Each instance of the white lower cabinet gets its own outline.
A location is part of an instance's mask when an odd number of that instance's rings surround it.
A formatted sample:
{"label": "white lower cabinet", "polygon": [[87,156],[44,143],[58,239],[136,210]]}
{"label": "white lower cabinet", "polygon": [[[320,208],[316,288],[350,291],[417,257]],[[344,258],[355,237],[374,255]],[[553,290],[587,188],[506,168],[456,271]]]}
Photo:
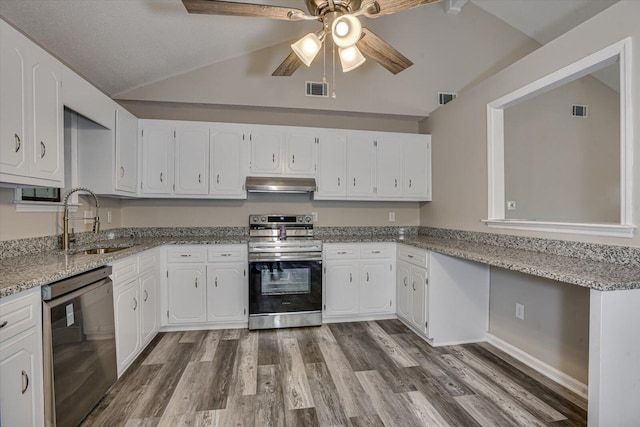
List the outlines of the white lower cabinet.
{"label": "white lower cabinet", "polygon": [[229,327],[245,324],[248,320],[248,303],[247,246],[243,244],[232,245],[180,245],[166,247],[167,271],[167,327],[192,325],[196,327],[208,326]]}
{"label": "white lower cabinet", "polygon": [[158,299],[160,262],[158,249],[151,249],[140,254],[125,258],[114,263],[112,272],[116,338],[117,369],[119,378],[155,336],[159,329],[158,309],[160,304]]}
{"label": "white lower cabinet", "polygon": [[366,244],[324,244],[324,320],[340,320],[384,317],[393,314],[395,309],[395,243],[387,244],[383,243],[374,245]]}
{"label": "white lower cabinet", "polygon": [[43,356],[41,309],[41,299],[38,287],[9,298],[0,302],[0,426],[13,427],[44,426],[42,354]]}

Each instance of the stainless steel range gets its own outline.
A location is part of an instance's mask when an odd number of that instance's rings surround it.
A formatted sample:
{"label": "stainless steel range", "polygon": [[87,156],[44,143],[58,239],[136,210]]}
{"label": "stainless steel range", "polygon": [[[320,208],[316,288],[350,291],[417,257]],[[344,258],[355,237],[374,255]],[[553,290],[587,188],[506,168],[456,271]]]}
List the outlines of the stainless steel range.
{"label": "stainless steel range", "polygon": [[313,238],[313,223],[311,215],[283,215],[251,214],[250,219],[249,260],[249,329],[264,329],[320,325],[322,321],[322,241]]}

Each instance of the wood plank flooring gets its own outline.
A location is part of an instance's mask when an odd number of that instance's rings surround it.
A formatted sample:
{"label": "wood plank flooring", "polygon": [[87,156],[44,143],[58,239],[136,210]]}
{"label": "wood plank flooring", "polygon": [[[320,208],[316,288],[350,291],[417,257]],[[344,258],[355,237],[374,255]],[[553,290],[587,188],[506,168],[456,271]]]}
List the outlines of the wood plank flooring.
{"label": "wood plank flooring", "polygon": [[161,426],[349,426],[586,426],[586,401],[486,343],[436,348],[431,347],[397,320],[331,324],[313,328],[255,331],[241,329],[161,333],[155,339],[84,421],[83,426],[157,427]]}

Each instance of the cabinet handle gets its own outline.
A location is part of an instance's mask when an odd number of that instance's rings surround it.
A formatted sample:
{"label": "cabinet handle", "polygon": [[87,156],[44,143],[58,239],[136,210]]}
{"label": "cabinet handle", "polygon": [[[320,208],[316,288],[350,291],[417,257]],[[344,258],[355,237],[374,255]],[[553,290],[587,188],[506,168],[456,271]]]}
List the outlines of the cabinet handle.
{"label": "cabinet handle", "polygon": [[337,254],[342,255],[347,254],[347,251],[338,251]]}
{"label": "cabinet handle", "polygon": [[214,286],[217,287],[218,285],[218,278],[216,277],[214,282]]}
{"label": "cabinet handle", "polygon": [[146,290],[144,290],[144,296],[143,301],[146,302],[147,302],[148,298],[148,291]]}
{"label": "cabinet handle", "polygon": [[197,289],[198,285],[198,279],[196,276],[195,281],[195,286]]}
{"label": "cabinet handle", "polygon": [[22,369],[21,375],[22,373],[23,383],[24,384],[22,389],[21,394],[25,394],[29,386],[29,377],[27,373],[23,370]]}
{"label": "cabinet handle", "polygon": [[292,154],[292,164],[296,163],[295,162],[295,154]]}
{"label": "cabinet handle", "polygon": [[349,277],[351,278],[349,279],[351,283],[352,281],[352,273],[350,273]]}
{"label": "cabinet handle", "polygon": [[273,153],[272,156],[272,163],[275,163],[275,153]]}
{"label": "cabinet handle", "polygon": [[217,174],[216,181],[217,184],[221,183],[220,182],[220,176],[221,175]]}
{"label": "cabinet handle", "polygon": [[15,151],[16,153],[20,150],[21,146],[21,141],[20,137],[16,134],[14,133],[15,142],[16,146],[15,147]]}
{"label": "cabinet handle", "polygon": [[409,179],[409,188],[413,187],[412,186],[412,181],[413,180]]}
{"label": "cabinet handle", "polygon": [[198,183],[201,183],[201,174],[198,174]]}
{"label": "cabinet handle", "polygon": [[416,290],[415,285],[415,281],[416,280],[412,281],[412,287],[415,292]]}
{"label": "cabinet handle", "polygon": [[407,277],[404,277],[404,280],[403,280],[405,288],[407,285]]}
{"label": "cabinet handle", "polygon": [[338,185],[339,188],[341,185],[340,177],[338,177],[337,179]]}
{"label": "cabinet handle", "polygon": [[398,185],[397,180],[398,179],[394,179],[394,180],[395,185],[394,183],[395,187],[396,189]]}
{"label": "cabinet handle", "polygon": [[163,174],[161,171],[160,176],[160,181],[162,184],[163,180]]}
{"label": "cabinet handle", "polygon": [[370,252],[373,254],[378,254],[382,251],[378,250],[375,250]]}
{"label": "cabinet handle", "polygon": [[120,175],[122,179],[125,175],[125,168],[121,166],[120,169]]}
{"label": "cabinet handle", "polygon": [[228,253],[224,253],[220,255],[223,257],[229,257],[233,255],[229,253]]}
{"label": "cabinet handle", "polygon": [[3,329],[6,325],[7,327],[8,322],[6,319],[5,321],[3,321],[0,325],[0,329]]}
{"label": "cabinet handle", "polygon": [[134,304],[133,310],[136,311],[138,304],[138,302],[136,298],[134,296],[133,300]]}
{"label": "cabinet handle", "polygon": [[354,176],[353,181],[353,185],[355,188],[356,184],[356,179]]}
{"label": "cabinet handle", "polygon": [[407,255],[409,259],[410,258],[414,258],[414,256],[412,255]]}
{"label": "cabinet handle", "polygon": [[189,254],[182,254],[179,256],[184,257],[190,257],[193,255]]}
{"label": "cabinet handle", "polygon": [[44,157],[46,153],[46,146],[43,141],[40,142],[41,146],[41,158],[45,158]]}
{"label": "cabinet handle", "polygon": [[369,274],[367,271],[366,276],[366,280],[368,283],[369,279]]}

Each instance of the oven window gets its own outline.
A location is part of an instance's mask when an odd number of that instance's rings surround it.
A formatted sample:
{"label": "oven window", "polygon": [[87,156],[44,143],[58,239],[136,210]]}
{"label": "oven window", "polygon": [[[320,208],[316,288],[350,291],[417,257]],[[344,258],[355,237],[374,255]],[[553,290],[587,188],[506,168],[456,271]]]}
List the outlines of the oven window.
{"label": "oven window", "polygon": [[311,282],[311,269],[308,267],[293,267],[283,268],[280,262],[269,263],[269,268],[264,268],[261,272],[262,294],[267,295],[306,294],[310,292]]}

